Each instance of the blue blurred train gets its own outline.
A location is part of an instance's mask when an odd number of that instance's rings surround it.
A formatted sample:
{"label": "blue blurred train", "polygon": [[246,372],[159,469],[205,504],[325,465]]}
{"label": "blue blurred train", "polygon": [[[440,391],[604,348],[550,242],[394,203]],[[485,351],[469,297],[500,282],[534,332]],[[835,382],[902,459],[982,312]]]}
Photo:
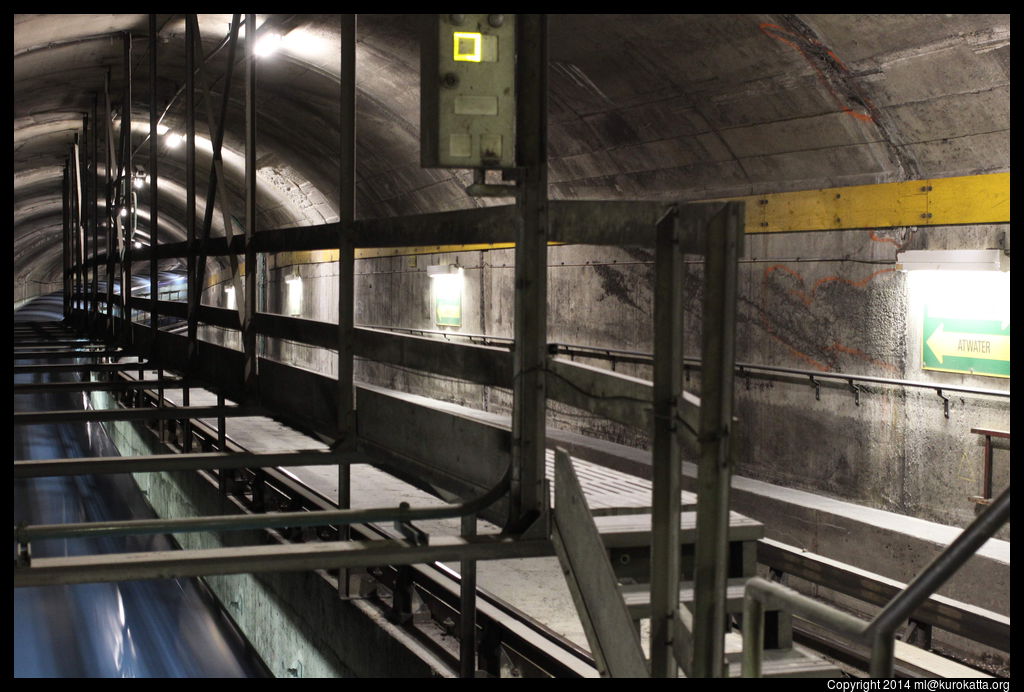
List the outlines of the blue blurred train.
{"label": "blue blurred train", "polygon": [[[24,588],[14,590],[14,677],[267,677],[268,670],[200,579],[174,579]],[[129,474],[17,479],[13,480],[14,521],[32,524],[100,521],[153,517],[153,512]],[[82,423],[14,426],[14,460],[118,455],[101,425]],[[171,539],[165,535],[116,538],[38,541],[31,546],[34,557],[176,549]],[[68,409],[88,407],[88,397],[82,393],[15,393],[15,411]],[[37,298],[14,312],[15,325],[39,321],[54,326],[64,317],[60,294]],[[80,376],[73,373],[46,374],[15,373],[15,382],[72,381]],[[181,280],[173,275],[162,277],[161,285],[174,285]]]}

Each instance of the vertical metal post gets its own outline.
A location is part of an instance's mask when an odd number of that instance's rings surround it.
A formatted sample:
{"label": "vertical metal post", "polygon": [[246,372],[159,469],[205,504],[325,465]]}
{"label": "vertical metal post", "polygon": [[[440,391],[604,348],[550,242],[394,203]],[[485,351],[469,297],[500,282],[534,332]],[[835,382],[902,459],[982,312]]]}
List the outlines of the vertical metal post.
{"label": "vertical metal post", "polygon": [[80,203],[82,207],[80,212],[81,220],[80,225],[82,232],[82,261],[83,323],[86,327],[91,326],[91,300],[90,293],[91,277],[89,272],[90,264],[89,248],[90,224],[90,211],[91,205],[89,201],[90,192],[89,153],[90,119],[87,113],[83,118],[82,142],[79,148],[80,165],[79,170],[81,177],[80,186],[81,194]]}
{"label": "vertical metal post", "polygon": [[986,434],[985,437],[982,497],[985,500],[991,500],[992,496],[992,469],[993,455],[992,436]]}
{"label": "vertical metal post", "polygon": [[[192,22],[186,22],[185,46],[186,65],[185,88],[186,156],[186,231],[188,246],[186,286],[187,301],[190,311],[194,300],[201,290],[196,277],[196,243],[195,148],[195,64],[195,42]],[[196,348],[196,322],[189,320],[187,333],[188,341],[188,348],[185,373],[186,378],[191,377],[195,366]],[[184,421],[185,453],[192,452],[192,435],[190,418]],[[183,405],[187,407],[190,403],[190,388],[185,387],[183,391]]]}
{"label": "vertical metal post", "polygon": [[99,225],[98,202],[99,187],[98,168],[98,131],[99,127],[98,112],[98,97],[94,92],[91,119],[92,126],[89,132],[90,138],[90,188],[89,203],[91,223],[93,233],[92,284],[91,327],[95,328],[99,312],[99,283],[98,285],[100,247],[99,242]]}
{"label": "vertical metal post", "polygon": [[[353,386],[354,368],[354,247],[352,239],[352,227],[355,218],[356,90],[355,44],[356,18],[355,14],[341,14],[340,27],[340,168],[339,223],[338,244],[339,250],[337,364],[337,421],[340,443],[337,449],[342,453],[353,448],[355,441],[355,423]],[[347,461],[340,461],[338,468],[338,509],[348,509],[351,504],[351,468]],[[346,597],[350,593],[348,569],[342,568],[339,573],[339,596]],[[338,538],[346,541],[350,536],[349,527],[345,525]]]}
{"label": "vertical metal post", "polygon": [[246,76],[245,99],[246,106],[245,129],[245,171],[246,197],[244,251],[246,271],[244,285],[244,313],[241,321],[243,346],[245,356],[244,383],[246,394],[250,401],[257,401],[257,364],[255,324],[257,267],[254,240],[256,217],[256,62],[255,44],[257,39],[255,14],[246,14]]}
{"label": "vertical metal post", "polygon": [[[222,412],[217,419],[218,447],[218,451],[222,452],[226,451],[226,419]],[[221,409],[223,409],[225,405],[225,397],[221,394],[217,394],[217,406]]]}
{"label": "vertical metal post", "polygon": [[[246,273],[244,284],[245,297],[243,318],[241,322],[243,349],[245,355],[244,374],[244,385],[247,399],[252,402],[259,401],[257,337],[255,326],[255,316],[257,308],[257,282],[261,279],[255,247],[255,235],[257,219],[256,197],[257,193],[256,160],[257,97],[256,84],[257,79],[255,46],[257,39],[256,14],[246,14],[246,76],[245,99],[246,107],[245,130],[245,173],[246,195],[244,251]],[[263,511],[265,495],[265,472],[256,469],[253,484],[253,511]]]}
{"label": "vertical metal post", "polygon": [[127,225],[123,233],[122,266],[121,270],[122,340],[129,345],[132,341],[132,327],[130,302],[132,290],[132,236],[133,226],[132,221],[135,217],[131,181],[132,172],[131,123],[132,91],[131,34],[124,32],[124,94],[121,112],[121,141],[122,147],[121,170],[122,203],[128,211],[126,219]]}
{"label": "vertical metal post", "polygon": [[[460,676],[464,678],[475,678],[476,664],[476,599],[477,565],[475,560],[462,559],[460,563],[460,609],[461,613],[460,630]],[[475,513],[461,517],[461,533],[464,538],[470,538],[476,535],[477,531]]]}
{"label": "vertical metal post", "polygon": [[676,677],[681,662],[676,661],[673,645],[675,637],[689,634],[674,631],[679,603],[680,558],[679,535],[681,461],[677,431],[677,408],[680,391],[683,357],[683,278],[684,264],[674,210],[660,221],[657,228],[655,290],[653,392],[654,420],[652,464],[651,622],[650,639],[651,677]]}
{"label": "vertical metal post", "polygon": [[[157,98],[157,28],[156,14],[149,14],[149,68],[150,90],[150,132],[149,136],[150,218],[149,228],[150,240],[150,311],[151,335],[150,358],[155,360],[157,348],[158,330],[158,312],[157,308],[158,290],[158,265],[156,254],[158,243],[158,142],[157,125],[158,121]],[[162,396],[160,403],[162,407]]]}
{"label": "vertical metal post", "polygon": [[89,211],[90,205],[88,201],[89,193],[88,156],[89,155],[88,140],[90,125],[89,115],[85,113],[78,149],[79,201],[80,208],[79,215],[79,227],[81,235],[81,255],[82,325],[87,328],[91,322],[89,288],[90,283],[89,266]]}
{"label": "vertical metal post", "polygon": [[67,193],[69,257],[70,303],[71,316],[73,320],[77,302],[78,287],[77,282],[78,278],[77,267],[77,248],[76,215],[74,203],[74,194],[75,182],[74,145],[70,145],[68,150],[67,181]]}
{"label": "vertical metal post", "polygon": [[198,304],[198,296],[201,290],[198,284],[196,265],[196,221],[195,138],[195,42],[193,22],[186,21],[186,38],[185,57],[186,61],[185,94],[186,150],[186,227],[188,246],[187,271],[187,301],[189,308],[189,316],[187,333],[188,343],[188,353],[186,373],[190,375],[194,366],[197,335],[197,324],[192,318],[193,304]]}
{"label": "vertical metal post", "polygon": [[742,204],[728,203],[707,226],[704,272],[700,425],[701,456],[698,464],[697,542],[695,551],[694,656],[692,671],[693,677],[722,677],[724,673],[724,631],[727,614],[725,599],[729,556],[728,543],[729,511],[732,457],[731,452],[737,275],[737,260],[742,238]]}
{"label": "vertical metal post", "polygon": [[105,204],[107,263],[106,281],[107,285],[107,316],[106,331],[109,336],[114,336],[114,302],[114,271],[116,246],[116,229],[113,185],[116,154],[115,150],[109,89],[110,73],[108,68],[104,78],[105,121]]}
{"label": "vertical metal post", "polygon": [[764,617],[765,613],[763,604],[754,596],[747,594],[744,599],[743,610],[742,676],[746,678],[761,677],[765,628]]}
{"label": "vertical metal post", "polygon": [[549,503],[544,489],[546,396],[545,381],[547,330],[547,22],[545,15],[526,15],[518,17],[517,86],[518,127],[517,135],[522,177],[517,205],[521,219],[517,232],[515,252],[515,282],[512,443],[512,484],[510,496],[510,523],[520,522],[519,529],[525,529],[529,519],[542,513]]}
{"label": "vertical metal post", "polygon": [[84,257],[82,219],[81,207],[82,203],[80,154],[79,135],[76,134],[71,149],[71,179],[72,183],[71,196],[71,220],[73,236],[72,241],[73,245],[74,269],[75,278],[74,283],[74,295],[73,305],[76,310],[80,310],[84,292]]}
{"label": "vertical metal post", "polygon": [[71,314],[72,289],[70,231],[69,159],[65,164],[63,171],[62,188],[62,239],[63,287],[64,304],[63,309],[65,319],[69,318]]}

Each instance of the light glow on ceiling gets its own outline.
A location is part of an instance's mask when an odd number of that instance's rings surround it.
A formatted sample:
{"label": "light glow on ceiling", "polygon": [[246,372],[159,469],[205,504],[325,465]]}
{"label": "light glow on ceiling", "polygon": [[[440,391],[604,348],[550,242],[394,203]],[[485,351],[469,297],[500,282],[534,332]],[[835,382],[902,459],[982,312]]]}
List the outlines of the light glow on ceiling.
{"label": "light glow on ceiling", "polygon": [[278,51],[282,46],[282,35],[276,32],[269,32],[259,37],[254,48],[255,55],[259,57],[267,57]]}

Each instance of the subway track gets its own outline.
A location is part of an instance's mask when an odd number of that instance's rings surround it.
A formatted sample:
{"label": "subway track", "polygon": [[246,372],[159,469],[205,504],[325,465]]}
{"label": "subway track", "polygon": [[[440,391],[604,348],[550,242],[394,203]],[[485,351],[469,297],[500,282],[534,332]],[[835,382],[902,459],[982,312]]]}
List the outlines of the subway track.
{"label": "subway track", "polygon": [[[455,636],[459,619],[459,575],[441,563],[401,568],[382,566],[371,569],[352,583],[355,596],[377,604],[383,613],[450,664],[452,670],[458,670],[458,642]],[[490,676],[540,676],[571,677],[596,675],[593,658],[583,649],[530,616],[482,589],[478,589],[479,668]],[[260,481],[264,484],[262,503],[265,509],[286,509],[293,511],[329,510],[336,507],[331,500],[282,469],[267,469],[262,472]],[[863,673],[858,652],[797,622],[793,633],[796,640],[841,662],[852,675]],[[312,535],[307,531],[268,531],[274,541],[334,540],[338,535],[334,529],[324,528]],[[256,472],[247,471],[232,483],[234,499],[255,511],[252,489]],[[218,430],[197,421],[192,424],[194,440],[204,451],[218,448]],[[398,533],[387,526],[362,525],[352,527],[353,539],[364,540],[399,537]],[[895,672],[899,677],[932,677],[938,673],[925,667],[898,665]],[[134,405],[155,406],[157,391],[141,390],[135,397]],[[224,440],[231,451],[248,451],[235,440]],[[24,339],[45,337],[37,330],[22,330]],[[213,484],[219,484],[218,472],[202,472]],[[49,459],[63,455],[49,452]]]}
{"label": "subway track", "polygon": [[[170,579],[16,589],[13,601],[13,673],[15,677],[265,677],[268,671],[200,580]],[[130,476],[116,475],[13,479],[14,522],[57,523],[153,517],[152,511]],[[100,425],[83,423],[63,423],[14,427],[14,459],[37,459],[117,455],[117,450]],[[60,299],[54,300],[39,299],[15,313],[14,342],[16,358],[27,342],[81,346],[85,344],[58,323]],[[38,541],[32,545],[33,556],[42,557],[176,549],[169,536]],[[15,393],[14,410],[68,410],[87,406],[84,395],[65,392]],[[15,373],[14,383],[78,381],[79,373]],[[18,363],[42,363],[46,355],[36,353]]]}

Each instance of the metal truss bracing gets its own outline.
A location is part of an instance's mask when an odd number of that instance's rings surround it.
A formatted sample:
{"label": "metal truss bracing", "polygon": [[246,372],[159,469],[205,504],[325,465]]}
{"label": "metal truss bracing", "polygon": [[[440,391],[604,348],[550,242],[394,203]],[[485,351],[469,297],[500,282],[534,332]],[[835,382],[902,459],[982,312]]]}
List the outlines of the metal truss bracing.
{"label": "metal truss bracing", "polygon": [[[410,564],[443,559],[461,559],[470,586],[476,560],[553,554],[543,457],[546,399],[565,402],[613,420],[648,427],[657,438],[653,530],[654,573],[679,572],[672,562],[679,535],[677,434],[704,435],[715,459],[727,458],[728,405],[722,402],[707,421],[699,397],[680,390],[682,254],[706,255],[711,276],[727,276],[743,231],[741,203],[549,202],[546,191],[546,24],[543,17],[520,17],[520,70],[534,78],[520,80],[518,146],[522,153],[515,204],[394,219],[354,219],[354,16],[342,19],[342,214],[339,223],[306,228],[258,229],[255,224],[255,63],[250,39],[245,40],[246,198],[244,233],[236,234],[218,156],[226,124],[226,95],[217,116],[209,89],[209,68],[192,56],[199,45],[198,23],[187,17],[187,55],[192,65],[186,85],[189,209],[194,209],[194,74],[198,75],[214,148],[205,219],[186,218],[189,241],[163,244],[154,232],[147,248],[134,247],[136,212],[131,187],[133,145],[126,122],[115,148],[107,94],[105,128],[94,118],[89,126],[90,142],[105,134],[108,165],[108,243],[83,243],[81,210],[96,207],[97,185],[86,186],[94,199],[81,201],[80,156],[95,160],[98,146],[71,150],[66,199],[66,310],[69,322],[93,337],[111,336],[109,347],[88,364],[17,366],[17,372],[89,372],[92,381],[73,385],[85,391],[158,392],[158,407],[17,413],[16,425],[62,421],[151,420],[186,430],[182,454],[116,459],[16,461],[18,477],[146,470],[215,470],[225,488],[239,468],[265,478],[265,469],[292,464],[338,464],[338,510],[297,516],[213,517],[100,526],[18,527],[23,561],[15,568],[17,585],[181,575]],[[514,242],[516,256],[515,349],[450,342],[353,326],[352,265],[357,248],[390,247]],[[658,256],[659,334],[656,361],[671,365],[656,370],[654,383],[566,361],[550,354],[545,332],[547,243],[653,246]],[[358,457],[420,476],[466,500],[441,510],[449,516],[487,516],[505,528],[505,537],[475,536],[475,522],[464,522],[462,538],[363,543],[345,540],[321,546],[269,546],[156,555],[94,556],[71,560],[31,560],[30,542],[41,537],[96,532],[172,531],[313,525],[337,527],[343,540],[351,523],[377,517],[405,523],[434,514],[417,508],[348,511],[350,461]],[[357,356],[513,390],[512,428],[504,431],[461,420],[459,438],[493,461],[474,474],[449,462],[452,443],[429,436],[430,419],[452,417],[352,382],[352,358]],[[340,251],[338,325],[262,313],[256,299],[261,254],[314,249]],[[268,455],[191,452],[190,427],[201,418],[218,418],[221,442],[225,416],[270,415],[330,442],[331,452],[294,452]],[[261,358],[256,345],[262,335],[338,350],[337,380]],[[677,578],[652,585],[653,657],[661,675],[676,674],[671,628],[678,622]],[[705,352],[721,352],[707,367],[731,373],[732,292],[727,288],[708,304]],[[236,310],[200,305],[207,256],[228,256],[238,297]],[[186,303],[160,300],[157,289],[157,261],[182,259],[189,268]],[[697,578],[697,611],[721,600],[724,583],[714,571]],[[241,352],[197,339],[200,323],[240,332]],[[130,296],[132,264],[149,262],[149,298]],[[698,546],[697,564],[721,565],[724,536]],[[219,406],[189,406],[188,391],[198,386],[219,394]],[[427,422],[424,430],[376,430],[395,416]],[[699,507],[713,524],[729,501],[710,491],[711,509]],[[225,238],[209,237],[215,206],[224,215]],[[164,406],[163,388],[183,389],[184,406]],[[464,636],[462,673],[472,672],[472,637]],[[473,630],[474,601],[464,599],[463,633]],[[186,322],[184,334],[159,329],[165,317]],[[731,379],[708,371],[704,376],[717,387],[729,392]],[[149,132],[153,160],[158,108],[151,102]],[[241,17],[235,14],[228,49],[233,58]],[[722,639],[721,621],[705,635],[697,618],[696,635]],[[155,82],[157,46],[150,40],[149,71]],[[95,277],[107,267],[107,293],[101,294]],[[125,37],[125,71],[131,70],[131,40]],[[152,184],[149,205],[156,210],[158,188]],[[128,349],[145,362],[124,362]],[[236,260],[245,256],[244,286]],[[139,370],[138,380],[114,375]],[[156,370],[157,380],[143,379],[143,372]],[[729,483],[720,473],[708,483]],[[120,287],[110,280],[119,266]]]}
{"label": "metal truss bracing", "polygon": [[[78,373],[87,381],[20,384],[14,391],[113,391],[126,408],[15,413],[17,426],[70,421],[151,421],[176,437],[179,454],[121,458],[14,460],[15,478],[96,473],[196,471],[215,480],[226,495],[245,477],[249,504],[234,514],[101,525],[16,526],[15,587],[182,576],[337,569],[340,595],[349,596],[348,570],[393,565],[394,610],[409,604],[416,571],[429,562],[461,561],[458,599],[443,606],[458,613],[460,674],[498,667],[478,628],[496,617],[477,597],[475,561],[557,555],[563,559],[601,671],[611,675],[720,677],[729,673],[726,633],[732,579],[753,577],[760,528],[730,512],[737,263],[752,212],[744,202],[556,201],[547,200],[546,119],[547,32],[543,15],[519,16],[517,150],[513,204],[384,219],[355,219],[356,16],[342,15],[340,60],[341,208],[337,224],[263,230],[256,225],[256,30],[244,38],[245,135],[244,229],[231,207],[221,159],[230,90],[215,104],[195,14],[186,16],[186,242],[162,243],[156,232],[158,111],[155,93],[150,93],[150,246],[136,248],[137,204],[132,188],[131,86],[132,42],[125,36],[120,132],[115,134],[110,89],[107,85],[69,153],[64,176],[63,237],[66,323],[105,345],[97,352],[78,352],[76,340],[50,341],[26,332],[16,356],[92,358],[92,363],[15,365],[15,373]],[[355,325],[353,301],[356,252],[384,248],[509,244],[515,247],[514,336],[510,343],[460,343]],[[547,250],[549,243],[644,246],[656,251],[653,380],[649,381],[570,361],[547,341]],[[558,454],[553,510],[545,475],[545,421],[549,399],[652,432],[653,482],[649,513],[641,520],[593,516],[580,496],[567,454]],[[278,535],[303,526],[329,534],[331,540],[183,551],[32,559],[31,542],[45,538],[144,532],[272,530]],[[352,379],[356,357],[513,391],[512,422],[505,427],[467,418]],[[268,277],[260,267],[268,253],[332,250],[338,252],[338,324],[267,313],[258,296]],[[441,507],[350,509],[351,464],[364,460],[441,490],[451,499]],[[294,450],[270,454],[232,451],[224,433],[226,417],[269,416],[328,444],[329,450]],[[684,255],[698,255],[705,266],[699,396],[682,389]],[[275,469],[292,465],[337,466],[338,496],[335,506],[267,511],[276,490],[290,482]],[[337,378],[262,358],[262,338],[281,339],[337,351]],[[237,302],[235,310],[200,304],[208,258],[227,257]],[[195,160],[196,106],[204,110],[213,153],[203,219],[197,218]],[[696,512],[680,507],[680,438],[700,444]],[[158,261],[178,259],[187,266],[186,301],[160,299]],[[775,605],[773,589],[755,584],[749,595],[753,638],[763,637],[760,617]],[[411,522],[438,517],[462,518],[458,536],[427,536]],[[616,582],[625,564],[639,572],[643,603],[625,601]],[[241,351],[199,339],[200,326],[237,333]],[[231,22],[225,83],[231,80],[243,17],[236,13]],[[133,264],[149,263],[149,298],[131,295]],[[393,522],[400,535],[367,539],[355,525],[373,521]],[[648,662],[636,634],[637,612],[651,620]],[[157,81],[155,20],[150,20],[149,65],[151,84]],[[190,389],[215,393],[216,406],[190,405]],[[503,533],[477,536],[476,517],[494,520]],[[104,151],[106,207],[100,209],[99,150]],[[214,213],[222,217],[226,237],[210,237]],[[181,389],[182,406],[168,405],[163,392]],[[794,230],[771,218],[765,232]],[[756,673],[761,661],[750,649],[747,668]],[[468,449],[480,463],[464,464],[459,454]],[[164,320],[183,323],[181,332],[161,328]],[[891,622],[871,630],[891,638]],[[1008,495],[992,506],[1008,512]],[[204,434],[202,418],[218,422]],[[29,350],[58,342],[59,350]],[[884,651],[875,668],[885,672]]]}

